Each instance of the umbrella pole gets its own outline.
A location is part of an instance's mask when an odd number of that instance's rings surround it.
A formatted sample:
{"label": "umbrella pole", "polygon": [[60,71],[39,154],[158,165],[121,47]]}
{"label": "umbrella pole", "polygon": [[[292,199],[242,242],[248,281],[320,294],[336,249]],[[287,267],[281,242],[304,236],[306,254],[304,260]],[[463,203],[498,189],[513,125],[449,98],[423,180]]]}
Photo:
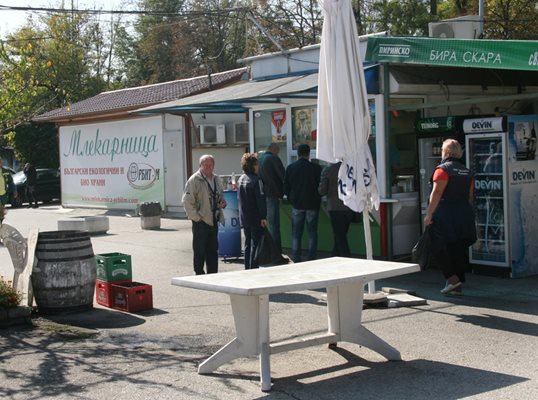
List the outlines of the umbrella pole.
{"label": "umbrella pole", "polygon": [[[372,242],[369,217],[370,207],[368,203],[363,212],[363,222],[365,242],[366,252],[367,259],[373,259]],[[375,281],[369,281],[368,284],[368,293],[372,294],[376,292],[375,285]]]}

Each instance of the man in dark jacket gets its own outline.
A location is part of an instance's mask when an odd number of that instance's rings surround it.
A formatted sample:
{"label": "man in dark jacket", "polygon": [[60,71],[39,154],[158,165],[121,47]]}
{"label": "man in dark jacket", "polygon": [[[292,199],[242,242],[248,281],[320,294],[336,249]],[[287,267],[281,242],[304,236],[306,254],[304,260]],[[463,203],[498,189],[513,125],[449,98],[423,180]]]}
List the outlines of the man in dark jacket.
{"label": "man in dark jacket", "polygon": [[26,163],[23,170],[24,174],[26,177],[26,196],[29,203],[28,208],[32,207],[33,209],[38,207],[35,190],[36,185],[37,181],[37,173],[35,168],[31,163]]}
{"label": "man in dark jacket", "polygon": [[332,256],[351,257],[347,236],[350,225],[354,218],[355,214],[351,209],[347,207],[339,197],[339,185],[338,172],[342,162],[338,162],[325,167],[322,171],[320,184],[318,190],[320,195],[327,195],[327,209],[330,219],[333,232],[334,242]]}
{"label": "man in dark jacket", "polygon": [[259,157],[259,175],[263,182],[267,207],[267,213],[268,227],[274,242],[279,252],[282,253],[281,245],[280,222],[280,200],[283,195],[283,185],[285,170],[279,155],[280,148],[278,143],[272,142],[264,153]]}
{"label": "man in dark jacket", "polygon": [[321,167],[317,164],[313,163],[309,160],[310,156],[310,147],[306,144],[302,144],[297,148],[298,160],[288,166],[286,170],[284,182],[284,192],[287,196],[292,206],[292,258],[294,262],[301,262],[301,242],[305,219],[309,238],[308,248],[308,260],[312,260],[316,259],[317,244],[317,231],[319,211],[321,200],[318,190],[321,172]]}

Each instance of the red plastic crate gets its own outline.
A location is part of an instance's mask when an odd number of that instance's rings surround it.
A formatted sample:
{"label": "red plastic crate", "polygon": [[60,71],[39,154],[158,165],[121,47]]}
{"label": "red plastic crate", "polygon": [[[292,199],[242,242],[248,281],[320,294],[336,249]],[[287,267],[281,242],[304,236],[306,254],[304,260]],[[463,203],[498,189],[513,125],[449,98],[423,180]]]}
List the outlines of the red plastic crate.
{"label": "red plastic crate", "polygon": [[129,312],[134,312],[151,309],[153,308],[152,293],[152,285],[136,282],[132,282],[120,284],[114,282],[111,284],[112,298],[112,308]]}
{"label": "red plastic crate", "polygon": [[95,293],[96,302],[101,305],[107,307],[112,307],[112,291],[111,284],[121,284],[130,283],[132,280],[128,280],[117,282],[107,282],[96,278]]}

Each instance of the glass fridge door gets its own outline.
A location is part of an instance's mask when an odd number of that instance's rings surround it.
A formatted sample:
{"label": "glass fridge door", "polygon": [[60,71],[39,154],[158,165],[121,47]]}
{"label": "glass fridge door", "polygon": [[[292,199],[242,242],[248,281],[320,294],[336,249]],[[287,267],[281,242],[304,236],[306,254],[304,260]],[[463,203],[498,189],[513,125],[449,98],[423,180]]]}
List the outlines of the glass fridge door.
{"label": "glass fridge door", "polygon": [[439,164],[441,160],[441,149],[443,138],[441,137],[423,137],[418,139],[419,155],[419,167],[420,183],[419,181],[420,191],[421,219],[421,224],[424,219],[429,200],[429,198],[431,191],[430,179],[435,169]]}
{"label": "glass fridge door", "polygon": [[505,133],[494,133],[492,134],[475,134],[466,136],[467,162],[468,166],[474,174],[475,179],[474,206],[477,231],[477,240],[470,250],[470,263],[505,267],[509,267],[507,207],[506,169],[505,158]]}

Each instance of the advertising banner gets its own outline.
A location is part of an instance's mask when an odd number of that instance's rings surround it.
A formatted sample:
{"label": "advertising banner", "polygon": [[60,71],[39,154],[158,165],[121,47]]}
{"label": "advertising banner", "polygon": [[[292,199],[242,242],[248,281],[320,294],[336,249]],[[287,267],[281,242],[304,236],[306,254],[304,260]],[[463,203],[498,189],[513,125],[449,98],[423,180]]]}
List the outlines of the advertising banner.
{"label": "advertising banner", "polygon": [[224,223],[219,222],[218,227],[219,256],[224,258],[229,257],[240,257],[242,253],[241,250],[241,230],[239,216],[239,206],[236,190],[226,190],[224,193],[224,197],[227,203],[227,206],[224,210]]}
{"label": "advertising banner", "polygon": [[512,116],[508,118],[508,167],[509,177],[511,233],[512,243],[511,249],[512,277],[519,277],[538,274],[538,224],[538,161],[536,157],[536,132],[538,128],[538,116],[534,115]]}
{"label": "advertising banner", "polygon": [[317,133],[317,107],[307,106],[309,107],[298,107],[292,109],[292,146],[294,150],[301,144],[308,144],[312,150],[316,149]]}
{"label": "advertising banner", "polygon": [[135,209],[140,202],[158,201],[164,204],[164,187],[162,133],[162,123],[161,116],[141,119],[60,127],[60,158],[62,197],[62,205],[112,209]]}
{"label": "advertising banner", "polygon": [[287,138],[287,131],[285,122],[286,120],[286,110],[275,111],[271,112],[271,126],[272,142],[285,142]]}

